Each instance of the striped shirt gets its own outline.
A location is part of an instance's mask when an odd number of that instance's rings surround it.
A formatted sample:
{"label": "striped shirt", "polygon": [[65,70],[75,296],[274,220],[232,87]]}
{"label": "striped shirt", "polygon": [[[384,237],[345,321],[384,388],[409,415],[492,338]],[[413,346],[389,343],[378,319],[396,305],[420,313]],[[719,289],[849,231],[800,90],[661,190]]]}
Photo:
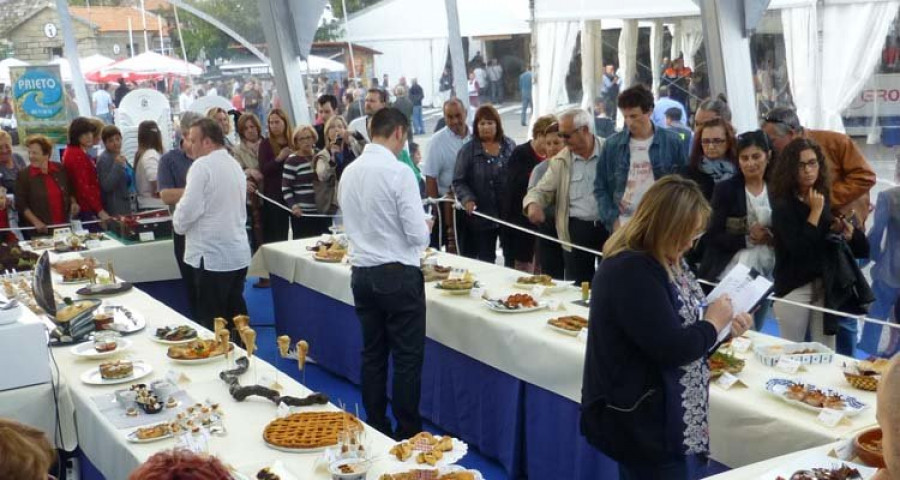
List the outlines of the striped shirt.
{"label": "striped shirt", "polygon": [[312,163],[313,158],[293,154],[284,161],[282,180],[282,192],[285,203],[289,208],[299,207],[303,213],[317,213],[313,183],[316,175]]}

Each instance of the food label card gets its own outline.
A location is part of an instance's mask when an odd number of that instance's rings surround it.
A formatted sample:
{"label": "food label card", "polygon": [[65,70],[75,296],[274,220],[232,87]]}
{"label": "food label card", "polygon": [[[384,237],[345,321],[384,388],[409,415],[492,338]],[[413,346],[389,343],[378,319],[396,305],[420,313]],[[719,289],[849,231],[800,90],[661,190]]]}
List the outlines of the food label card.
{"label": "food label card", "polygon": [[190,378],[186,375],[170,369],[165,373],[165,379],[174,385],[175,384],[181,384],[190,383]]}
{"label": "food label card", "polygon": [[830,427],[834,427],[838,425],[844,417],[844,411],[827,408],[823,408],[819,415],[818,414],[817,420],[824,425]]}
{"label": "food label card", "polygon": [[731,345],[734,351],[740,353],[746,353],[752,345],[752,341],[748,338],[744,337],[736,337],[731,340]]}
{"label": "food label card", "polygon": [[724,372],[716,379],[715,383],[720,387],[726,390],[728,390],[736,386],[747,386],[734,375],[728,372]]}
{"label": "food label card", "polygon": [[279,402],[277,409],[277,414],[278,418],[283,418],[287,416],[291,413],[291,411],[290,407],[283,402]]}
{"label": "food label card", "polygon": [[829,454],[830,455],[842,460],[849,461],[853,460],[856,456],[853,437],[839,442]]}
{"label": "food label card", "polygon": [[466,270],[464,269],[456,268],[452,268],[449,274],[448,279],[453,280],[459,280],[463,279],[464,275],[466,274]]}
{"label": "food label card", "polygon": [[796,374],[800,370],[801,366],[800,362],[790,357],[786,356],[781,356],[776,366],[777,369],[790,374]]}
{"label": "food label card", "polygon": [[476,299],[480,299],[484,296],[485,290],[485,288],[481,287],[473,287],[470,291],[469,293],[470,297]]}

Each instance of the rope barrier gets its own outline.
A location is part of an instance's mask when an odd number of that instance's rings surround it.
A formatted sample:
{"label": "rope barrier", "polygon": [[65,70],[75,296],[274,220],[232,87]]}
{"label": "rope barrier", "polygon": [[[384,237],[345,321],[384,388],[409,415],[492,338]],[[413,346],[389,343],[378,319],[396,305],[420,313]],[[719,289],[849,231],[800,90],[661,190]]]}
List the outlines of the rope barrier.
{"label": "rope barrier", "polygon": [[[856,319],[856,320],[888,327],[900,329],[900,324],[893,323],[878,319],[868,317],[864,315],[854,314],[812,305],[802,303],[776,296],[773,294],[766,298],[772,301],[808,309],[826,314]],[[602,258],[602,252],[583,247],[522,227],[473,210],[472,214],[516,230],[533,235],[540,238],[589,253]],[[456,230],[455,215],[455,210],[465,210],[464,206],[457,200],[445,199],[439,199],[435,201],[454,203],[454,231]],[[698,282],[707,285],[715,287],[717,283],[698,278]]]}
{"label": "rope barrier", "polygon": [[[0,229],[0,233],[37,230],[37,227],[31,226],[25,226],[23,227],[12,227]],[[71,227],[73,223],[63,223],[46,225],[45,228],[49,230],[50,229]],[[140,212],[140,214],[151,214],[169,210],[165,208],[157,209]],[[82,221],[80,225],[87,225],[101,223],[103,222],[99,220]]]}
{"label": "rope barrier", "polygon": [[[293,215],[293,210],[277,201],[268,197],[263,194],[258,190],[255,191],[256,195],[265,201],[270,203],[284,210]],[[302,213],[301,218],[305,217],[316,218],[340,218],[343,216],[340,214],[314,214]]]}

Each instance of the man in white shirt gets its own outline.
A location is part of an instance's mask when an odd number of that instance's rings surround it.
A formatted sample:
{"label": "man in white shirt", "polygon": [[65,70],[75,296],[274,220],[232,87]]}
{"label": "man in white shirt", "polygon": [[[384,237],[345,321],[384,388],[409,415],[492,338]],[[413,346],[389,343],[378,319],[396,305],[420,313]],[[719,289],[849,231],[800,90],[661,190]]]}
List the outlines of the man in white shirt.
{"label": "man in white shirt", "polygon": [[213,318],[220,317],[228,319],[248,312],[243,296],[243,289],[250,258],[250,249],[246,229],[246,179],[240,165],[224,148],[224,133],[213,119],[204,118],[194,122],[189,131],[189,144],[195,160],[188,171],[185,188],[172,219],[175,232],[185,236],[184,262],[194,269],[196,301],[196,321],[208,329],[213,329]]}
{"label": "man in white shirt", "polygon": [[376,88],[371,88],[366,91],[364,106],[364,115],[353,120],[348,126],[348,131],[360,133],[367,142],[371,141],[369,135],[368,128],[369,120],[373,115],[387,106],[387,93],[383,90]]}
{"label": "man in white shirt", "polygon": [[[428,244],[433,221],[425,216],[415,175],[398,158],[406,143],[409,121],[400,111],[387,107],[373,115],[371,124],[372,142],[367,145],[362,155],[345,169],[339,187],[339,203],[343,212],[345,229],[350,245],[352,272],[351,284],[356,312],[360,320],[363,339],[362,366],[362,397],[368,423],[383,433],[398,439],[409,438],[422,430],[419,406],[425,335],[425,301],[423,277],[420,268],[420,255]],[[395,432],[386,414],[388,400],[386,393],[389,354],[393,359],[392,410],[398,424]]]}
{"label": "man in white shirt", "polygon": [[[461,148],[471,138],[466,118],[466,110],[462,102],[455,97],[443,103],[443,115],[445,126],[435,133],[428,143],[425,161],[422,171],[425,176],[426,192],[429,198],[452,197],[451,187],[458,153]],[[442,209],[442,218],[446,232],[443,237],[443,241],[451,253],[456,253],[455,244],[450,244],[449,239],[453,238],[452,205],[447,202],[436,207]],[[436,228],[434,230],[431,243],[432,247],[439,248]]]}
{"label": "man in white shirt", "polygon": [[113,124],[113,113],[115,109],[115,105],[111,96],[107,91],[108,85],[104,84],[92,94],[92,99],[94,114],[106,124]]}

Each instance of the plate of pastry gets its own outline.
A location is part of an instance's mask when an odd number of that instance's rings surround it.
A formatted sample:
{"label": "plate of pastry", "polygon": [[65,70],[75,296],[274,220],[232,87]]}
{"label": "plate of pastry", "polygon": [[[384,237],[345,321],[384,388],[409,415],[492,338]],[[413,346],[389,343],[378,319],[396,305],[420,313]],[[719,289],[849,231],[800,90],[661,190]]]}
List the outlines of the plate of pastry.
{"label": "plate of pastry", "polygon": [[449,295],[467,295],[474,288],[479,286],[478,282],[476,282],[470,279],[460,278],[462,279],[447,279],[436,283],[435,288]]}
{"label": "plate of pastry", "polygon": [[547,302],[540,302],[535,299],[529,294],[514,294],[504,298],[485,300],[485,305],[493,311],[501,313],[523,313],[536,311],[548,307]]}
{"label": "plate of pastry", "polygon": [[144,427],[137,428],[126,435],[126,439],[130,442],[139,444],[146,443],[151,443],[173,437],[173,429],[171,424],[167,422]]}
{"label": "plate of pastry", "polygon": [[154,334],[150,338],[155,342],[167,345],[176,345],[190,342],[198,338],[198,334],[195,328],[187,325],[172,325],[164,327],[158,328]]}
{"label": "plate of pastry", "polygon": [[174,345],[169,347],[167,353],[168,358],[176,363],[187,364],[203,364],[215,361],[227,353],[233,351],[235,345],[230,342],[227,345],[215,339],[197,339],[185,344],[179,345]]}
{"label": "plate of pastry", "polygon": [[120,360],[113,360],[101,363],[98,368],[93,368],[84,372],[80,378],[83,383],[91,385],[110,385],[126,383],[142,378],[148,375],[152,372],[152,366],[142,361]]}
{"label": "plate of pastry", "polygon": [[484,480],[482,474],[476,470],[467,469],[461,466],[453,465],[445,467],[433,468],[412,469],[404,466],[396,466],[388,471],[388,473],[384,473],[377,477],[377,480],[479,480]]}
{"label": "plate of pastry", "polygon": [[274,420],[265,427],[263,434],[263,440],[268,447],[277,450],[292,453],[308,453],[321,452],[327,448],[338,444],[340,434],[349,430],[360,430],[364,428],[361,422],[354,416],[345,412],[304,412],[294,413]]}
{"label": "plate of pastry", "polygon": [[328,246],[319,246],[313,256],[315,261],[327,263],[341,263],[347,253],[346,249],[340,242],[335,242]]}
{"label": "plate of pastry", "polygon": [[584,329],[588,328],[588,319],[577,315],[572,315],[570,316],[566,316],[554,318],[547,321],[547,324],[550,329],[562,334],[572,336],[576,336]]}
{"label": "plate of pastry", "polygon": [[843,411],[846,416],[854,416],[867,409],[868,405],[856,398],[828,388],[820,388],[810,384],[806,384],[783,378],[773,378],[766,383],[766,390],[786,402],[814,412],[821,412],[823,408]]}
{"label": "plate of pastry", "polygon": [[571,285],[571,283],[558,280],[554,280],[550,275],[540,275],[521,276],[516,277],[513,286],[518,289],[527,290],[531,290],[536,286],[542,286],[547,291],[554,292],[566,289],[566,287]]}
{"label": "plate of pastry", "polygon": [[409,465],[420,465],[426,467],[445,467],[454,464],[463,458],[468,452],[468,445],[459,439],[449,436],[437,436],[427,432],[420,432],[411,438],[396,444],[389,450],[389,454],[393,460]]}
{"label": "plate of pastry", "polygon": [[74,346],[70,349],[71,354],[79,358],[95,360],[107,358],[118,354],[129,349],[132,344],[131,340],[124,338],[110,338],[109,339],[95,340],[81,343]]}
{"label": "plate of pastry", "polygon": [[736,374],[742,371],[745,365],[745,360],[738,358],[731,354],[725,353],[721,351],[716,351],[708,358],[708,362],[710,373],[710,378],[715,379],[721,376],[726,372],[732,374]]}

